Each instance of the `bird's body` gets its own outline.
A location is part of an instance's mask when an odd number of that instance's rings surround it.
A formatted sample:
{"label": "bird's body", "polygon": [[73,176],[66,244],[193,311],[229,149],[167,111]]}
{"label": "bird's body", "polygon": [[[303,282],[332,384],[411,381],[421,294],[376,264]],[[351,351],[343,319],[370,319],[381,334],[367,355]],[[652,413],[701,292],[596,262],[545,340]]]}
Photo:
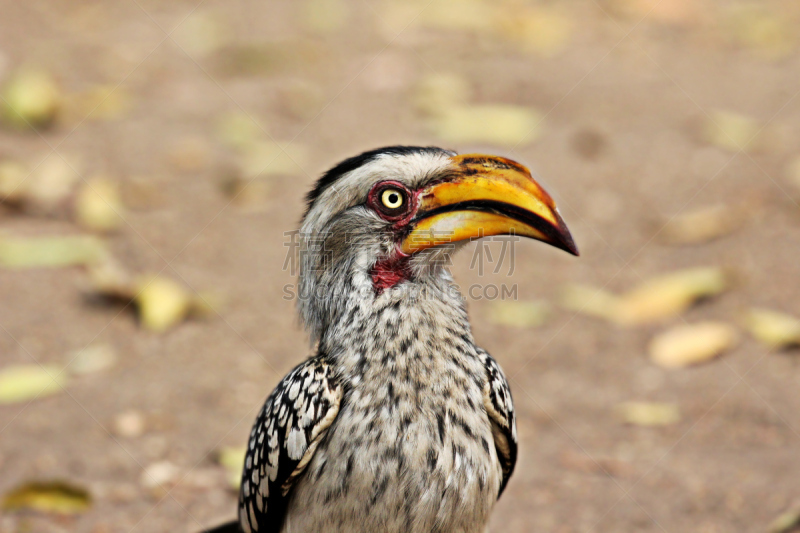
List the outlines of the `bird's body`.
{"label": "bird's body", "polygon": [[[484,390],[489,378],[483,354],[475,348],[462,302],[439,293],[423,303],[398,292],[386,291],[372,303],[354,302],[356,311],[340,327],[345,336],[333,332],[331,341],[323,340],[320,358],[334,368],[344,387],[340,410],[295,488],[287,513],[286,533],[320,531],[335,533],[362,531],[425,533],[435,532],[482,533],[504,478],[493,440],[491,423],[484,406]],[[344,343],[332,339],[347,339]]]}
{"label": "bird's body", "polygon": [[[268,398],[251,432],[240,493],[239,526],[245,533],[360,533],[484,533],[492,508],[514,469],[517,445],[515,420],[509,387],[497,363],[474,342],[463,299],[440,258],[452,252],[434,232],[453,227],[454,243],[489,228],[489,235],[512,231],[576,250],[551,201],[522,166],[505,159],[461,156],[435,148],[391,147],[347,160],[327,173],[309,196],[310,207],[303,224],[305,255],[302,263],[300,313],[316,345],[315,353],[285,377]],[[543,208],[514,199],[522,208],[496,201],[498,188],[513,186],[532,191],[519,194],[544,198]],[[467,189],[476,198],[464,200],[464,179],[484,192]],[[494,172],[503,180],[482,185],[483,175]],[[459,204],[449,199],[460,185]]]}

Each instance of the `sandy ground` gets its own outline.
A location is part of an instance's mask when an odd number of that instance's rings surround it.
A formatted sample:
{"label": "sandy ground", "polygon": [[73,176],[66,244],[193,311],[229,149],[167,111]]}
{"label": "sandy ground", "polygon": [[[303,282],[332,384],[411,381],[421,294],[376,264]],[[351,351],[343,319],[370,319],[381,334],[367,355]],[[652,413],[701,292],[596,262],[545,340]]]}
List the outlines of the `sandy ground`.
{"label": "sandy ground", "polygon": [[[519,416],[520,456],[515,474],[492,518],[493,532],[761,532],[800,498],[800,373],[795,352],[775,354],[743,333],[739,347],[711,364],[672,371],[653,365],[645,355],[648,339],[668,325],[710,319],[735,322],[740,310],[759,305],[800,315],[800,208],[784,170],[800,148],[800,57],[792,52],[770,59],[725,39],[723,21],[731,2],[692,3],[671,1],[647,15],[651,1],[621,13],[614,2],[544,2],[571,21],[568,41],[556,50],[537,54],[476,29],[386,26],[387,4],[371,0],[346,2],[346,15],[327,34],[305,27],[303,7],[293,2],[59,2],[0,2],[0,49],[3,77],[28,62],[49,68],[67,94],[102,83],[126,93],[129,110],[106,121],[69,117],[41,134],[0,129],[0,154],[36,165],[52,150],[80,162],[81,174],[152,186],[156,199],[127,211],[123,228],[106,239],[117,258],[134,273],[159,272],[192,288],[223,294],[218,317],[186,322],[164,334],[143,331],[130,308],[94,303],[85,296],[86,275],[80,268],[0,270],[0,351],[2,364],[61,363],[86,346],[108,344],[118,352],[118,363],[107,371],[73,378],[60,395],[0,407],[0,493],[28,480],[64,478],[90,488],[94,503],[87,513],[69,518],[10,512],[0,517],[1,532],[190,532],[234,515],[236,498],[212,454],[222,446],[242,446],[261,402],[280,378],[309,352],[283,287],[294,280],[284,269],[286,232],[295,228],[302,211],[302,197],[317,175],[337,160],[383,144],[438,144],[460,150],[498,152],[531,165],[554,195],[583,253],[579,260],[531,241],[517,244],[514,275],[479,273],[469,268],[471,248],[459,256],[453,271],[459,283],[518,284],[520,299],[555,301],[560,284],[578,281],[617,291],[676,268],[711,265],[735,268],[737,287],[666,324],[626,329],[560,309],[540,328],[514,328],[490,324],[486,300],[468,302],[477,339],[500,361],[510,379]],[[415,82],[437,73],[456,73],[473,85],[472,101],[532,106],[546,116],[539,139],[514,146],[453,142],[431,135],[413,102]],[[217,136],[219,116],[238,111],[254,117],[270,136],[305,148],[300,171],[268,177],[269,191],[259,209],[244,209],[225,195],[220,185],[237,157]],[[657,236],[662,221],[680,212],[746,200],[759,206],[738,232],[710,243],[686,247],[666,246]],[[744,154],[704,142],[701,127],[715,108],[741,112],[774,133],[764,147]],[[622,425],[613,407],[628,400],[668,402],[680,407],[682,421],[659,429]],[[6,210],[0,219],[3,231],[20,236],[79,233],[67,216],[42,217]],[[190,13],[206,13],[227,26],[226,44],[208,51],[179,31]],[[167,461],[179,474],[161,490],[142,483],[144,469]],[[113,421],[133,409],[147,420],[141,436],[116,436]],[[777,2],[765,4],[797,34],[797,9]],[[255,43],[268,51],[250,62],[229,43]]]}

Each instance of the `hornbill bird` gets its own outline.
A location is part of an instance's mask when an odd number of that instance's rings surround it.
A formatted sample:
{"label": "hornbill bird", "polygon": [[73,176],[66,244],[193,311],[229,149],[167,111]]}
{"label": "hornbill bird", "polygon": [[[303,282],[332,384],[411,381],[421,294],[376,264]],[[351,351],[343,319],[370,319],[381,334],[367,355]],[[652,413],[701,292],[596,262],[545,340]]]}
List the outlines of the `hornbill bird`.
{"label": "hornbill bird", "polygon": [[543,241],[578,256],[577,248],[551,197],[537,184],[526,167],[506,158],[474,154],[461,155],[435,147],[392,146],[367,152],[341,162],[322,176],[307,197],[308,205],[300,231],[299,313],[316,347],[312,356],[291,371],[268,397],[250,433],[240,491],[238,521],[211,530],[217,533],[343,533],[366,532],[401,533],[477,533],[485,531],[491,509],[503,491],[514,468],[517,454],[515,417],[509,385],[495,359],[475,344],[464,303],[446,266],[450,254],[470,239],[513,233]]}

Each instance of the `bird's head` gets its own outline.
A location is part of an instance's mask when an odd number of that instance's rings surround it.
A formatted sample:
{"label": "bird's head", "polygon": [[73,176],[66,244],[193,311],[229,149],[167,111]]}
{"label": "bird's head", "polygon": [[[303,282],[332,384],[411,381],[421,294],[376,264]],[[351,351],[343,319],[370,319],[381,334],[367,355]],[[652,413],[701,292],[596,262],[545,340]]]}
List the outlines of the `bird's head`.
{"label": "bird's head", "polygon": [[578,255],[578,250],[551,197],[532,177],[529,170],[519,163],[502,157],[474,154],[459,155],[439,148],[395,146],[367,152],[341,162],[324,174],[307,197],[308,207],[301,228],[302,236],[300,286],[306,297],[301,299],[300,310],[307,323],[314,318],[307,302],[340,297],[338,290],[368,289],[376,295],[405,282],[414,282],[440,274],[448,256],[461,244],[475,238],[512,234],[533,238]]}

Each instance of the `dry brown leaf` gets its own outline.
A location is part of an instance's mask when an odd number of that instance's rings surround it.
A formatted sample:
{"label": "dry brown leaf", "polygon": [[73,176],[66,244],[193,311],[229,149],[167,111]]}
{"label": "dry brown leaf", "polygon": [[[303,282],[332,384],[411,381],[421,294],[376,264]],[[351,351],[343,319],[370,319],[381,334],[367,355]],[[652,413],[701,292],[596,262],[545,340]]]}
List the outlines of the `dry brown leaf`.
{"label": "dry brown leaf", "polygon": [[702,244],[725,236],[730,234],[742,226],[744,217],[741,210],[723,205],[716,205],[681,214],[670,219],[664,227],[660,235],[664,241],[670,244],[683,245]]}
{"label": "dry brown leaf", "polygon": [[574,149],[583,159],[592,160],[601,155],[608,145],[607,134],[591,127],[583,128],[576,132],[572,140],[572,145]]}
{"label": "dry brown leaf", "polygon": [[40,128],[50,125],[56,118],[62,104],[62,97],[59,88],[51,76],[44,70],[24,69],[14,73],[3,89],[4,117],[7,123],[15,127],[23,129],[30,127]]}
{"label": "dry brown leaf", "polygon": [[633,325],[654,322],[675,316],[686,310],[699,299],[717,295],[724,291],[728,285],[728,277],[722,269],[711,267],[684,270],[657,277],[647,281],[620,297],[616,320],[622,324]]}
{"label": "dry brown leaf", "polygon": [[168,162],[174,170],[181,172],[196,172],[208,166],[210,162],[210,156],[211,150],[208,144],[204,139],[197,137],[186,137],[177,141],[169,150],[167,156]]}
{"label": "dry brown leaf", "polygon": [[15,365],[0,369],[0,404],[6,404],[24,402],[61,392],[66,382],[66,378],[59,367],[47,365]]}
{"label": "dry brown leaf", "polygon": [[283,44],[271,43],[254,43],[230,45],[222,48],[219,52],[214,55],[216,62],[215,70],[219,75],[228,76],[247,76],[271,74],[289,65],[305,64],[306,67],[320,59],[314,55],[320,55],[311,43],[302,44],[297,42]]}
{"label": "dry brown leaf", "polygon": [[59,481],[35,482],[24,484],[14,489],[5,495],[2,507],[6,511],[30,510],[45,513],[68,515],[78,514],[87,511],[91,505],[91,498],[88,490],[71,482]]}
{"label": "dry brown leaf", "polygon": [[777,349],[800,345],[800,319],[783,313],[765,309],[750,309],[745,318],[745,326],[755,338],[770,347]]}
{"label": "dry brown leaf", "polygon": [[627,424],[648,427],[652,427],[672,425],[678,423],[681,419],[680,411],[677,405],[668,403],[644,402],[635,401],[622,403],[618,405],[615,410],[620,419]]}
{"label": "dry brown leaf", "polygon": [[571,470],[589,474],[594,474],[619,478],[631,477],[633,474],[633,468],[629,463],[612,458],[596,457],[592,457],[585,453],[579,453],[572,451],[563,451],[559,456],[559,462],[565,468]]}
{"label": "dry brown leaf", "polygon": [[658,335],[652,340],[649,346],[649,352],[651,360],[660,366],[668,368],[679,368],[706,362],[717,357],[734,346],[738,341],[739,335],[733,327],[725,323],[717,322],[705,322],[694,324],[677,326]]}
{"label": "dry brown leaf", "polygon": [[223,185],[223,189],[225,193],[231,200],[234,203],[244,211],[249,212],[261,212],[267,209],[272,187],[270,183],[264,178],[254,178],[246,179],[240,176],[236,176],[226,181]]}
{"label": "dry brown leaf", "polygon": [[84,182],[79,189],[75,201],[75,216],[78,223],[88,229],[101,232],[109,232],[117,229],[123,224],[124,209],[117,184],[107,179],[98,177]]}
{"label": "dry brown leaf", "polygon": [[129,178],[122,183],[122,190],[123,204],[130,209],[139,210],[149,210],[164,206],[166,202],[163,187],[159,186],[158,181],[148,176],[134,176]]}
{"label": "dry brown leaf", "polygon": [[0,236],[0,267],[18,269],[48,267],[60,267],[91,264],[101,260],[108,254],[104,245],[98,238],[87,236],[31,237],[32,238]]}
{"label": "dry brown leaf", "polygon": [[525,301],[499,300],[491,303],[488,318],[491,323],[521,328],[537,327],[543,325],[551,316],[551,309],[548,303],[543,301]]}
{"label": "dry brown leaf", "polygon": [[280,100],[280,109],[295,119],[308,120],[316,117],[323,108],[326,102],[324,90],[319,86],[303,80],[295,79],[290,79],[279,91],[278,96]]}

